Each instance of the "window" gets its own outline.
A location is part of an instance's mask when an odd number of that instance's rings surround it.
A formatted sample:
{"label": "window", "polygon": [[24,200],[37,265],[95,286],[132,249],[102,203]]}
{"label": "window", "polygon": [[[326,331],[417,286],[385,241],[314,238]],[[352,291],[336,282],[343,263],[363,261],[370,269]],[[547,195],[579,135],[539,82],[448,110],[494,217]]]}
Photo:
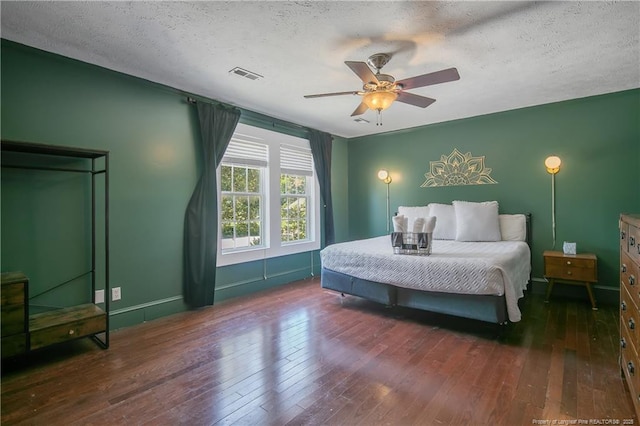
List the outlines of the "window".
{"label": "window", "polygon": [[320,245],[319,190],[313,166],[313,159],[308,140],[239,123],[218,169],[219,177],[218,182],[219,218],[218,265],[226,265],[318,249]]}
{"label": "window", "polygon": [[280,197],[281,240],[283,244],[302,241],[308,241],[310,236],[307,206],[312,205],[310,198],[312,193],[313,161],[310,149],[304,149],[282,144],[280,148]]}
{"label": "window", "polygon": [[264,184],[267,167],[268,151],[268,145],[253,142],[239,135],[232,138],[220,166],[220,199],[221,247],[223,251],[253,247],[262,247],[264,240],[263,208],[265,199]]}

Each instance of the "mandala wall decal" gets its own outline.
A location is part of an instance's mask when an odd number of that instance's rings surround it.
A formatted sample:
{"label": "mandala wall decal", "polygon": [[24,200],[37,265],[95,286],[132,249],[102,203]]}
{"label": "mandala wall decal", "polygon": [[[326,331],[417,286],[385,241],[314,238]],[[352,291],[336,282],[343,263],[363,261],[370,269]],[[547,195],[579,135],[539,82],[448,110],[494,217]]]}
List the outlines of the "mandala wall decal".
{"label": "mandala wall decal", "polygon": [[456,149],[449,155],[442,155],[439,161],[430,161],[430,169],[428,173],[425,173],[426,180],[420,187],[460,186],[467,185],[498,184],[490,175],[492,168],[485,168],[484,162],[485,156],[473,157],[470,152],[463,154]]}

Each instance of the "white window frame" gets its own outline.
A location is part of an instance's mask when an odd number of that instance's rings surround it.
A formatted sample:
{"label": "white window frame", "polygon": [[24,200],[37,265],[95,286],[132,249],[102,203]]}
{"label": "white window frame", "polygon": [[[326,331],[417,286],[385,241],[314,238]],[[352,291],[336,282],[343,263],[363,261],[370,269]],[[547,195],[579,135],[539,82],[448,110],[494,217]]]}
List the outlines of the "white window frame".
{"label": "white window frame", "polygon": [[216,170],[218,178],[217,192],[218,202],[218,219],[217,266],[223,266],[311,251],[320,249],[321,238],[320,215],[320,208],[321,204],[318,180],[314,168],[312,172],[310,187],[310,200],[312,205],[308,207],[309,235],[307,240],[292,242],[281,242],[280,199],[280,177],[281,173],[280,160],[280,146],[284,144],[310,151],[309,140],[241,123],[237,124],[234,135],[268,145],[268,164],[264,174],[263,188],[265,202],[263,208],[263,245],[259,247],[248,247],[223,253],[221,245],[221,217],[222,213],[221,206],[220,167]]}

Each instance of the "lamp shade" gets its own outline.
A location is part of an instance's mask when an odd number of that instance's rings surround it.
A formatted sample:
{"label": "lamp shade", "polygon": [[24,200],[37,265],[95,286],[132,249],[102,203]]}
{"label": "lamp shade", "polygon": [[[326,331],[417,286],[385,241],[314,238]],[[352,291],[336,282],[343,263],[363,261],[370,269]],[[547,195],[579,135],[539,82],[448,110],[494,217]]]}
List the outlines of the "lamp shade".
{"label": "lamp shade", "polygon": [[545,166],[547,170],[548,173],[555,174],[559,172],[561,164],[561,160],[559,157],[555,156],[550,156],[545,159]]}
{"label": "lamp shade", "polygon": [[398,95],[394,92],[388,91],[376,91],[365,94],[363,97],[363,101],[369,109],[381,111],[388,108],[396,99]]}
{"label": "lamp shade", "polygon": [[389,184],[391,181],[391,177],[388,171],[383,169],[382,169],[378,171],[377,176],[380,180],[387,184]]}

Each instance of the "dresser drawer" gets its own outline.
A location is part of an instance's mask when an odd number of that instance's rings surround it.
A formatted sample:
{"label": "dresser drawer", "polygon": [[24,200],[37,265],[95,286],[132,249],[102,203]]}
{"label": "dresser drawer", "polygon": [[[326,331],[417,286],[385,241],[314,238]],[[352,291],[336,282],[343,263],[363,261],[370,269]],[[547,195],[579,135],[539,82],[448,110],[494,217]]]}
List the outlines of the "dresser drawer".
{"label": "dresser drawer", "polygon": [[619,231],[620,249],[621,253],[628,253],[629,249],[628,245],[629,237],[629,225],[628,223],[621,220],[619,224]]}
{"label": "dresser drawer", "polygon": [[628,252],[631,258],[635,260],[636,263],[640,263],[640,228],[632,225],[629,225],[628,233],[629,237],[628,246]]}
{"label": "dresser drawer", "polygon": [[0,327],[2,337],[8,336],[19,333],[24,333],[26,330],[26,325],[25,316],[26,314],[24,305],[20,304],[21,305],[16,305],[2,306],[1,310]]}
{"label": "dresser drawer", "polygon": [[640,395],[638,392],[640,381],[640,367],[637,355],[633,352],[633,348],[628,347],[621,350],[620,362],[621,362],[620,368],[621,367],[628,382],[631,395],[634,400],[634,404],[640,400]]}
{"label": "dresser drawer", "polygon": [[16,355],[24,353],[27,351],[27,333],[18,333],[10,336],[2,337],[1,340],[1,346],[2,358],[10,357]]}
{"label": "dresser drawer", "polygon": [[554,257],[550,256],[545,258],[545,276],[560,279],[580,281],[596,282],[597,278],[596,261],[592,259],[581,258],[564,256],[565,257]]}
{"label": "dresser drawer", "polygon": [[628,343],[631,343],[631,345],[634,349],[638,348],[640,333],[639,335],[640,324],[637,311],[633,302],[629,302],[627,306],[627,311],[620,311],[621,329],[626,330],[626,338]]}
{"label": "dresser drawer", "polygon": [[637,306],[640,305],[640,283],[638,282],[639,274],[639,267],[630,257],[627,253],[621,253],[620,258],[620,286],[626,288],[630,295],[631,295]]}
{"label": "dresser drawer", "polygon": [[24,305],[25,301],[25,282],[20,282],[16,283],[2,284],[2,290],[0,296],[0,305],[3,307],[13,305]]}
{"label": "dresser drawer", "polygon": [[621,353],[626,354],[627,359],[632,359],[637,357],[637,350],[632,341],[631,337],[627,328],[625,324],[621,322],[621,328],[620,345]]}
{"label": "dresser drawer", "polygon": [[8,282],[6,279],[10,274],[3,274],[2,293],[0,299],[2,302],[0,308],[0,327],[2,338],[20,333],[27,332],[25,298],[26,286],[25,282]]}

